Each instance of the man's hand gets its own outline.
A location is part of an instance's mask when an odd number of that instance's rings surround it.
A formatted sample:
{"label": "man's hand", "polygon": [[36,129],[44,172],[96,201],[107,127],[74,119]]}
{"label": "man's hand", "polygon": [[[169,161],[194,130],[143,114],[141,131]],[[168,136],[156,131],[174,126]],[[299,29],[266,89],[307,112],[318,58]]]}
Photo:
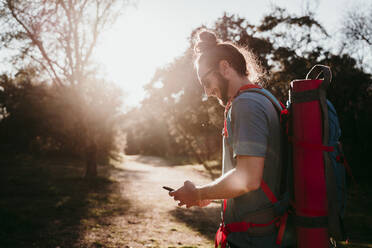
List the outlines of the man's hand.
{"label": "man's hand", "polygon": [[213,200],[201,200],[200,202],[199,200],[199,205],[197,206],[201,207],[204,207],[209,205],[212,201]]}
{"label": "man's hand", "polygon": [[185,181],[184,186],[183,186],[175,191],[170,192],[169,195],[174,197],[174,200],[179,201],[179,206],[186,205],[187,209],[193,206],[198,206],[202,207],[208,205],[210,201],[202,199],[227,199],[234,198],[246,193],[259,189],[262,180],[265,158],[257,156],[237,156],[237,163],[236,167],[232,169],[216,180],[206,185],[196,187],[191,181]]}
{"label": "man's hand", "polygon": [[197,206],[202,207],[206,206],[212,201],[206,200],[201,200],[197,189],[193,183],[189,181],[185,181],[183,186],[178,189],[175,191],[169,192],[169,195],[173,197],[175,201],[179,201],[178,206],[181,206],[186,205],[187,209],[193,206]]}

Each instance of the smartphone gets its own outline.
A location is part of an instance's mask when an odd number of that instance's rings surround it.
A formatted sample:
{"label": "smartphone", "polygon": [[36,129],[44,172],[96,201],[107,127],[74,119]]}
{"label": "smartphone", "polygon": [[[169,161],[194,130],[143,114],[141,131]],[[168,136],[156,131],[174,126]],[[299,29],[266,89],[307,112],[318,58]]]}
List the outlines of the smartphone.
{"label": "smartphone", "polygon": [[164,189],[170,191],[174,191],[174,189],[166,186],[163,186]]}

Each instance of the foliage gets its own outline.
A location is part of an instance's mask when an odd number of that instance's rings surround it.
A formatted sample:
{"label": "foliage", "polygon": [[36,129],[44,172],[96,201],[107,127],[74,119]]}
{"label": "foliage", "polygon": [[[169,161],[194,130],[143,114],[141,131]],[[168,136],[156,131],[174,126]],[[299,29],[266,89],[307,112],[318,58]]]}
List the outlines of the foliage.
{"label": "foliage", "polygon": [[0,160],[0,193],[2,197],[0,203],[0,247],[7,247],[91,247],[92,241],[84,239],[85,233],[97,229],[102,232],[112,224],[111,219],[125,214],[130,206],[128,199],[123,198],[120,192],[120,184],[108,177],[114,170],[111,166],[99,167],[100,177],[93,181],[83,180],[84,164],[76,159],[43,159],[39,160],[34,157],[19,158],[8,161]]}
{"label": "foliage", "polygon": [[[96,80],[94,74],[96,69],[92,60],[92,55],[99,39],[105,29],[115,22],[123,9],[130,2],[119,0],[89,1],[83,0],[21,1],[15,0],[0,0],[2,29],[0,36],[2,45],[20,52],[13,57],[16,68],[23,69],[24,65],[30,62],[39,73],[39,78],[46,79],[55,87],[56,94],[49,95],[51,98],[55,97],[56,108],[67,116],[60,122],[52,124],[64,125],[58,132],[58,141],[61,146],[72,146],[79,147],[86,157],[87,167],[87,177],[96,176],[97,168],[96,161],[98,153],[97,140],[103,140],[107,135],[105,131],[115,118],[116,109],[100,109],[102,102],[109,97],[101,95],[96,98],[92,97],[100,94],[99,90],[107,86]],[[71,144],[69,136],[73,136],[79,142]]]}
{"label": "foliage", "polygon": [[145,87],[150,96],[143,101],[141,109],[135,110],[127,114],[129,120],[132,115],[134,117],[127,127],[129,131],[127,153],[140,153],[157,155],[169,157],[188,157],[197,162],[202,163],[209,169],[209,167],[203,162],[218,158],[220,151],[221,144],[220,131],[222,109],[214,103],[209,101],[203,101],[201,88],[198,85],[192,62],[192,51],[189,49],[183,56],[179,58],[167,68],[159,69],[154,76],[150,84]]}
{"label": "foliage", "polygon": [[[280,8],[276,8],[262,19],[261,24],[253,25],[243,18],[233,15],[225,14],[216,21],[212,29],[221,39],[233,41],[241,46],[246,47],[256,56],[262,71],[258,73],[261,83],[282,101],[288,99],[289,84],[292,80],[304,78],[307,72],[314,64],[321,63],[331,66],[334,78],[328,97],[333,101],[340,116],[341,125],[344,131],[343,138],[349,156],[356,162],[367,161],[367,149],[372,149],[369,140],[372,139],[370,127],[372,111],[371,99],[366,89],[371,83],[371,75],[364,72],[356,66],[356,61],[348,55],[337,55],[325,50],[322,45],[329,41],[330,36],[310,12],[308,16],[295,16]],[[128,115],[141,116],[129,126],[132,131],[134,126],[140,128],[131,133],[131,138],[128,142],[128,151],[143,153],[154,153],[158,155],[185,155],[202,164],[205,160],[219,158],[221,143],[220,133],[223,125],[223,109],[214,101],[202,101],[202,90],[198,83],[193,65],[192,49],[195,35],[201,27],[193,31],[190,38],[190,47],[183,55],[175,60],[166,67],[158,69],[153,79],[146,87],[148,98],[143,101],[141,107]],[[152,143],[157,148],[156,152],[145,147]],[[156,132],[158,124],[162,129],[162,135]]]}
{"label": "foliage", "polygon": [[[84,149],[89,135],[95,134],[94,141],[99,149],[98,158],[105,158],[113,151],[117,150],[115,146],[115,139],[118,134],[117,124],[119,116],[120,100],[120,91],[112,85],[92,79],[87,86],[82,89],[77,86],[71,86],[60,88],[53,85],[48,85],[42,82],[38,82],[33,70],[18,72],[14,79],[2,74],[0,81],[0,113],[2,117],[0,121],[1,152],[14,154],[30,152],[35,155],[56,154],[65,154],[84,158]],[[91,127],[85,130],[80,121],[81,111],[85,111],[84,115],[87,119],[83,121]]]}
{"label": "foliage", "polygon": [[[370,3],[366,5],[360,3],[355,4],[344,14],[344,20],[342,24],[342,41],[343,47],[345,51],[353,56],[358,62],[358,66],[366,69],[372,72],[372,68],[371,64],[372,60],[371,56],[372,50],[372,33],[371,29],[372,25],[372,4]],[[372,90],[372,86],[371,84],[370,90]]]}

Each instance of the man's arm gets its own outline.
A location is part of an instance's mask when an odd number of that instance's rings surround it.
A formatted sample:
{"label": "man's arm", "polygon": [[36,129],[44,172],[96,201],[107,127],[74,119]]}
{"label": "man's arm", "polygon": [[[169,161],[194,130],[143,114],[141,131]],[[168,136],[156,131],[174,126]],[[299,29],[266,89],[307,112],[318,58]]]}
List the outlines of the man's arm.
{"label": "man's arm", "polygon": [[262,178],[264,166],[264,157],[246,156],[237,156],[237,166],[224,175],[212,182],[206,185],[196,187],[193,183],[186,181],[184,185],[175,191],[169,193],[176,201],[180,200],[179,206],[186,205],[186,207],[196,206],[200,205],[200,201],[216,199],[227,199],[236,197],[259,188]]}
{"label": "man's arm", "polygon": [[248,192],[256,190],[260,187],[261,182],[263,173],[264,165],[264,157],[244,156],[237,156],[237,166],[224,175],[213,182],[204,186],[197,187],[199,194],[201,199],[228,199],[236,197]]}

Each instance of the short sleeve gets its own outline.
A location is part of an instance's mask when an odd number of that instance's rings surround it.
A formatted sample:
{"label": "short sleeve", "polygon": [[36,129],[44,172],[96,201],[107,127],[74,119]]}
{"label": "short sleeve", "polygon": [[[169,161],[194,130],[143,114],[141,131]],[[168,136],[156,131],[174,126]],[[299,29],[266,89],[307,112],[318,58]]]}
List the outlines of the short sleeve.
{"label": "short sleeve", "polygon": [[234,158],[238,155],[258,156],[265,157],[266,153],[269,133],[267,112],[265,110],[266,99],[260,95],[252,93],[251,96],[245,97],[239,97],[234,101],[231,109],[233,140],[233,148]]}

